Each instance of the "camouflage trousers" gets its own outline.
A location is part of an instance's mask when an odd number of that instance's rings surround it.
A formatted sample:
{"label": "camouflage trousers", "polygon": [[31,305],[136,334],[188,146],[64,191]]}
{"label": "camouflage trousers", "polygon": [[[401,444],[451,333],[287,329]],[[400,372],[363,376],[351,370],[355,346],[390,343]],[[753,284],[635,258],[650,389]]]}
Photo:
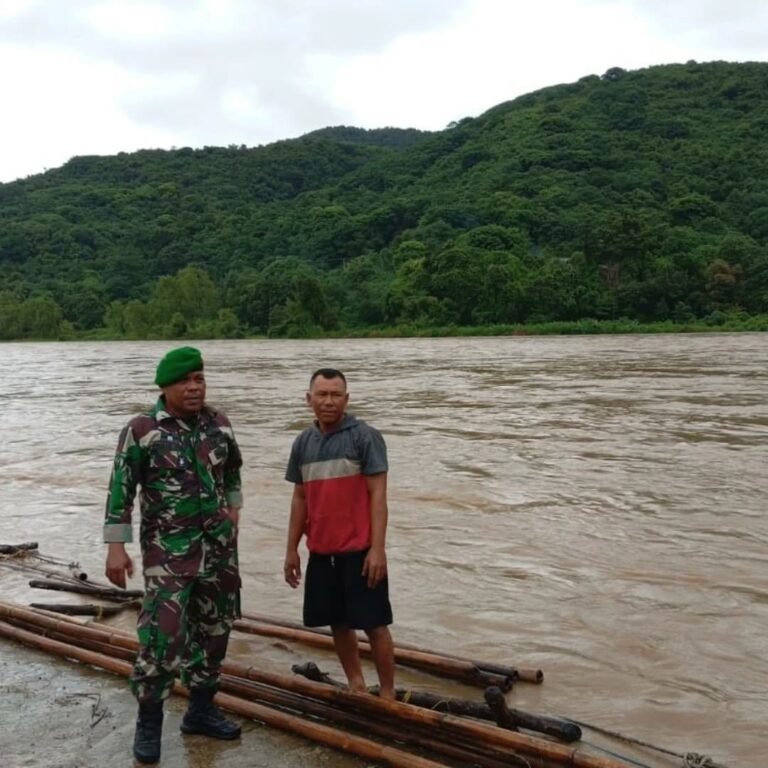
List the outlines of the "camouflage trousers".
{"label": "camouflage trousers", "polygon": [[216,687],[234,619],[239,617],[240,605],[239,595],[240,585],[236,547],[232,541],[225,545],[214,539],[203,536],[198,547],[182,559],[170,556],[164,563],[144,567],[145,595],[138,621],[139,649],[130,680],[131,689],[139,702],[155,702],[167,698],[178,672],[186,687]]}

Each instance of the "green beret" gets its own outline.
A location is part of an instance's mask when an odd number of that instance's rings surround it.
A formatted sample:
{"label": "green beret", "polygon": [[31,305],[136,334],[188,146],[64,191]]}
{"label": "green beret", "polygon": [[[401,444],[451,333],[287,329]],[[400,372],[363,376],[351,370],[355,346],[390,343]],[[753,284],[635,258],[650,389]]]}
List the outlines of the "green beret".
{"label": "green beret", "polygon": [[199,350],[192,347],[181,347],[170,351],[161,359],[156,370],[155,383],[161,388],[172,384],[182,379],[189,373],[203,369],[203,360]]}

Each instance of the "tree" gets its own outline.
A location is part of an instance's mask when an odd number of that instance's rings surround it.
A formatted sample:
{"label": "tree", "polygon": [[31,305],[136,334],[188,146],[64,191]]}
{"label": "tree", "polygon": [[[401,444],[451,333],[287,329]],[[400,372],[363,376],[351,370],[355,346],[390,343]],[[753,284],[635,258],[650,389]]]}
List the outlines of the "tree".
{"label": "tree", "polygon": [[711,301],[712,308],[722,310],[736,307],[736,296],[738,283],[742,273],[741,266],[733,265],[722,259],[717,259],[708,264],[706,276],[706,289]]}
{"label": "tree", "polygon": [[158,280],[151,300],[152,314],[158,318],[171,318],[178,313],[188,328],[193,328],[199,322],[215,318],[220,305],[219,292],[205,269],[195,266],[189,266],[181,270],[174,276],[163,277]]}
{"label": "tree", "polygon": [[20,320],[20,309],[21,303],[14,294],[7,291],[0,291],[0,340],[10,340],[22,337],[22,328]]}
{"label": "tree", "polygon": [[36,296],[22,302],[18,309],[18,318],[21,336],[26,338],[55,339],[59,337],[64,329],[62,311],[58,304],[49,296]]}
{"label": "tree", "polygon": [[479,250],[466,247],[452,247],[433,255],[428,256],[424,263],[428,276],[429,293],[440,301],[445,308],[448,322],[464,325],[471,324],[473,311],[480,303],[485,263]]}
{"label": "tree", "polygon": [[149,305],[134,299],[128,302],[123,306],[122,315],[122,323],[127,337],[137,339],[158,337],[159,329],[157,328]]}
{"label": "tree", "polygon": [[285,303],[273,309],[270,315],[269,335],[306,337],[321,329],[328,330],[336,327],[337,315],[328,300],[324,284],[317,273],[303,267],[295,273],[292,280],[291,292]]}

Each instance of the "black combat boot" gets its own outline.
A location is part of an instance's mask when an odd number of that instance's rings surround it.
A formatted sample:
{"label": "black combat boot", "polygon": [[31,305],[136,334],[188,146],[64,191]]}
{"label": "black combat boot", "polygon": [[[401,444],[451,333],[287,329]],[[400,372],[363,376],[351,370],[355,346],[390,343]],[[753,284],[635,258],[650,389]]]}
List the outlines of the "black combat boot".
{"label": "black combat boot", "polygon": [[236,739],[241,735],[241,727],[236,723],[227,719],[212,701],[215,692],[214,688],[191,688],[190,693],[189,706],[183,718],[180,728],[183,733],[190,734],[199,734],[214,738],[227,740]]}
{"label": "black combat boot", "polygon": [[134,756],[137,761],[143,763],[155,763],[159,761],[161,752],[161,740],[163,717],[163,702],[151,702],[149,703],[140,703],[136,726],[133,750]]}

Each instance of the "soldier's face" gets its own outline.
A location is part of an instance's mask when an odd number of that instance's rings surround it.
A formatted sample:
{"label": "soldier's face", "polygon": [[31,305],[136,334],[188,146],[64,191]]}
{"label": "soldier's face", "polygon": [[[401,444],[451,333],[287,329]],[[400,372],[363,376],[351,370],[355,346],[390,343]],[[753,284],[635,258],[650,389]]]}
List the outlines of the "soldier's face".
{"label": "soldier's face", "polygon": [[196,415],[202,408],[205,400],[206,386],[205,378],[202,371],[196,371],[189,374],[184,378],[163,388],[166,406],[171,415],[182,417]]}

